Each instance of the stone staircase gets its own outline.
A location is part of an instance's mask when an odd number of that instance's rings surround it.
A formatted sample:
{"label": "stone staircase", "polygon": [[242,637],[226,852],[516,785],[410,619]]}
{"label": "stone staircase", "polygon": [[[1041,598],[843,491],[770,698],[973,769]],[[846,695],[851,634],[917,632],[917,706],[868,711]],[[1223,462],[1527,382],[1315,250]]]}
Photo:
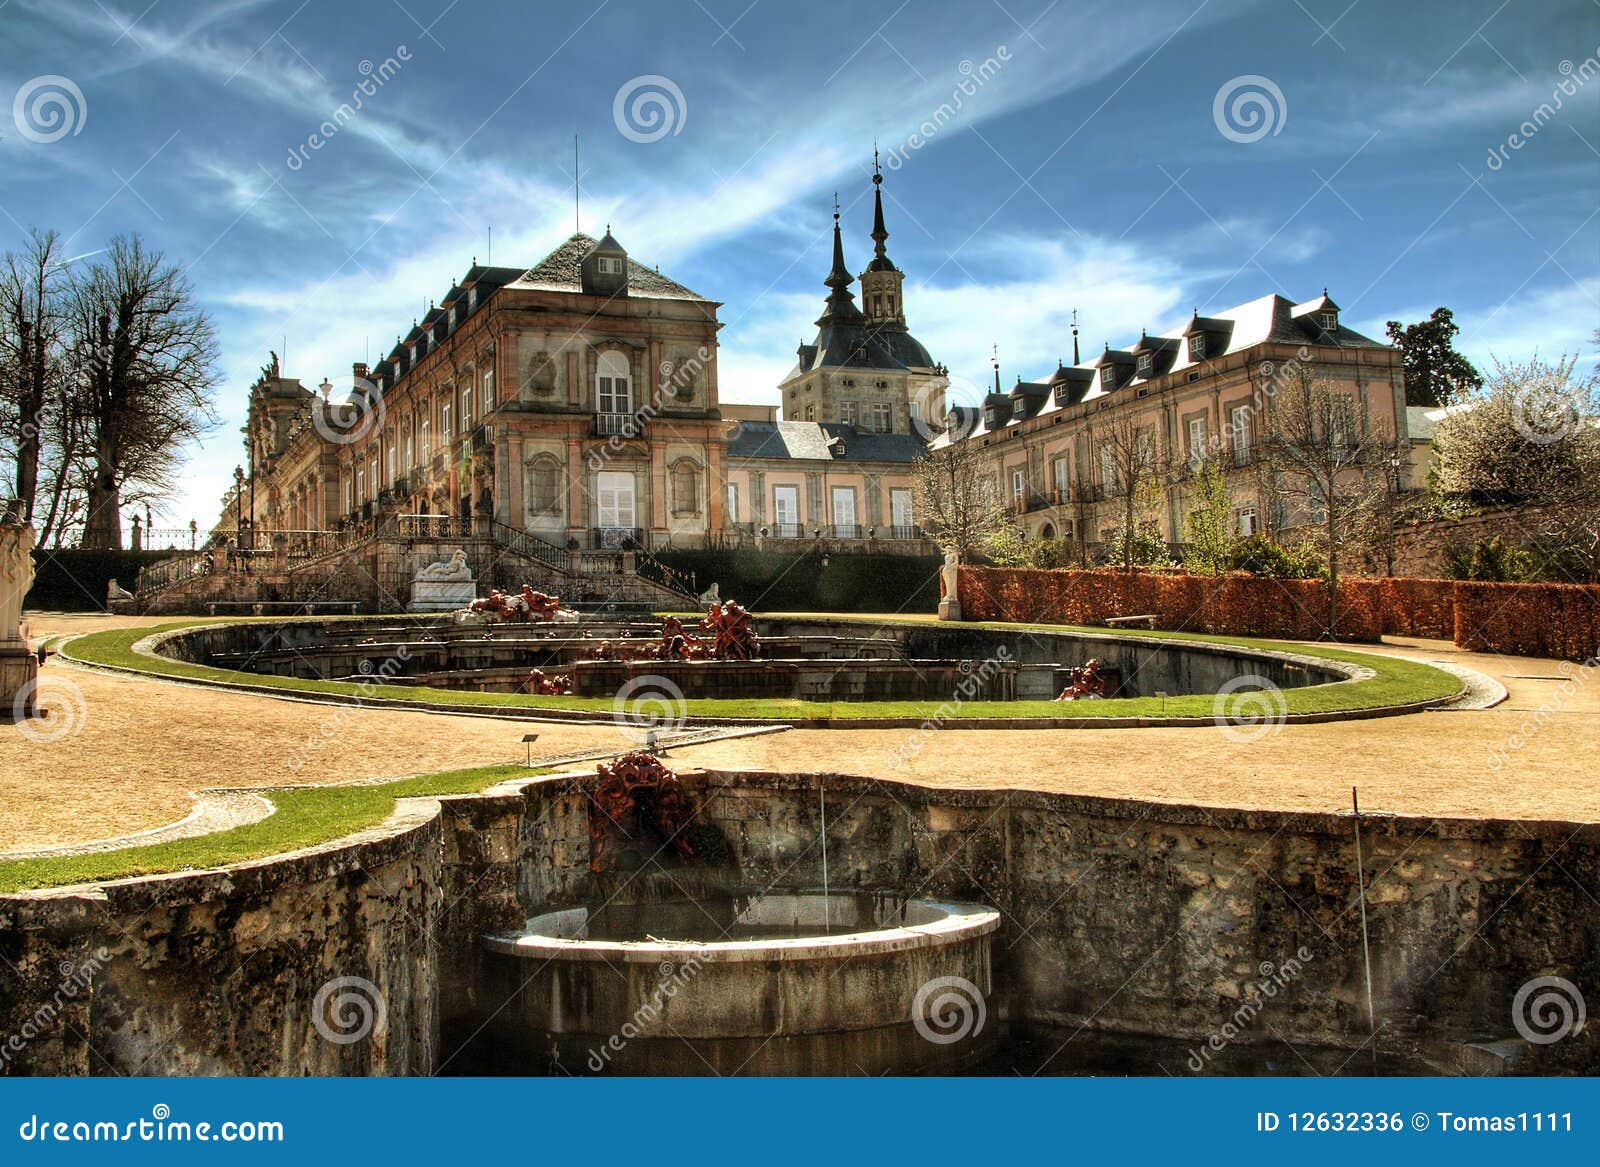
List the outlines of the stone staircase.
{"label": "stone staircase", "polygon": [[367,612],[392,612],[404,609],[412,579],[419,565],[447,558],[457,548],[464,552],[476,578],[480,596],[493,587],[514,591],[527,584],[586,612],[629,612],[699,607],[693,583],[645,551],[573,551],[517,529],[495,523],[486,530],[450,519],[407,528],[365,529],[335,533],[305,554],[257,552],[247,557],[202,551],[152,565],[141,572],[132,605],[144,613],[205,614],[212,605],[225,605],[231,612],[258,603],[277,611],[289,604],[350,602]]}

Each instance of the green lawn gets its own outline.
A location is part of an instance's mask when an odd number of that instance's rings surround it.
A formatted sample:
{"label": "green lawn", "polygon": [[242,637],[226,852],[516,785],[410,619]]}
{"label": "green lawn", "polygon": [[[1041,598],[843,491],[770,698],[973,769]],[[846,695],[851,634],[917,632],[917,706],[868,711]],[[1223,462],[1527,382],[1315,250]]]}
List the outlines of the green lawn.
{"label": "green lawn", "polygon": [[500,765],[407,778],[379,784],[282,789],[262,792],[274,805],[275,813],[256,823],[206,835],[91,854],[0,862],[0,893],[178,871],[210,869],[290,851],[341,838],[384,822],[394,811],[397,798],[475,792],[510,778],[531,776],[543,772],[516,765]]}
{"label": "green lawn", "polygon": [[[796,723],[824,719],[898,718],[918,721],[940,717],[1024,719],[1081,716],[1104,717],[1214,717],[1214,696],[1201,694],[1166,698],[1124,698],[1072,705],[1050,701],[965,702],[952,712],[953,702],[827,702],[786,699],[703,699],[686,702],[689,716]],[[64,645],[68,658],[173,677],[248,684],[294,692],[328,693],[372,700],[403,700],[475,710],[487,707],[613,711],[612,698],[539,696],[285,678],[192,664],[133,652],[132,643],[156,633],[215,621],[182,620],[154,628],[115,630],[84,635]],[[1431,666],[1319,644],[1312,646],[1229,636],[1117,629],[1117,636],[1191,640],[1249,648],[1281,650],[1368,667],[1377,675],[1363,681],[1285,689],[1286,712],[1293,714],[1351,711],[1448,698],[1461,691],[1459,679]],[[1021,629],[1107,633],[1108,629],[977,622],[974,626],[1004,631]],[[849,615],[812,618],[882,625],[898,618]]]}

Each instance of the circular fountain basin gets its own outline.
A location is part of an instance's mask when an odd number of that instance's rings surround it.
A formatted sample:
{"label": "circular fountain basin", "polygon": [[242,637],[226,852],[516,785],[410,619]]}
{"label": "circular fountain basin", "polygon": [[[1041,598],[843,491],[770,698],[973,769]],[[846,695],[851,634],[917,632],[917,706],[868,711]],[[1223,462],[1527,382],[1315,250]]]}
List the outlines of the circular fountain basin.
{"label": "circular fountain basin", "polygon": [[486,937],[488,976],[511,1001],[493,1020],[488,1043],[502,1066],[516,1072],[785,1074],[838,1073],[842,1065],[870,1073],[927,1073],[953,1070],[989,1054],[999,1025],[989,1014],[992,934],[999,928],[999,913],[979,904],[906,898],[888,893],[821,893],[798,891],[566,908],[533,916],[519,934]]}

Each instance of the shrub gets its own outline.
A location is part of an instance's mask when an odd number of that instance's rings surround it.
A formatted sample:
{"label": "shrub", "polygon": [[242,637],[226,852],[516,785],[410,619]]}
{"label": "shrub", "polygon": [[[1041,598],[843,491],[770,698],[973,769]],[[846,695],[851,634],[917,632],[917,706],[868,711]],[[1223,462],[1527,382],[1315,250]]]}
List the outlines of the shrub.
{"label": "shrub", "polygon": [[1455,617],[1454,583],[1448,580],[1388,578],[1370,581],[1381,590],[1383,606],[1383,631],[1387,634],[1405,635],[1448,640],[1454,637]]}
{"label": "shrub", "polygon": [[696,587],[703,591],[718,582],[722,596],[758,610],[863,612],[934,611],[938,601],[939,557],[878,555],[830,551],[826,568],[816,550],[787,553],[770,551],[671,549],[655,552],[657,558],[679,571],[695,573]]}
{"label": "shrub", "polygon": [[1291,549],[1287,549],[1258,533],[1237,544],[1228,557],[1228,570],[1244,572],[1257,576],[1276,579],[1320,579],[1326,572],[1314,550],[1303,544]]}
{"label": "shrub", "polygon": [[1473,651],[1542,657],[1583,662],[1600,656],[1600,586],[1544,583],[1500,583],[1472,581],[1456,583],[1453,588],[1455,614],[1454,637],[1457,646]]}
{"label": "shrub", "polygon": [[1487,539],[1480,539],[1469,548],[1459,543],[1453,543],[1445,548],[1446,569],[1452,579],[1492,582],[1525,582],[1536,578],[1539,572],[1533,555],[1508,543],[1498,534]]}

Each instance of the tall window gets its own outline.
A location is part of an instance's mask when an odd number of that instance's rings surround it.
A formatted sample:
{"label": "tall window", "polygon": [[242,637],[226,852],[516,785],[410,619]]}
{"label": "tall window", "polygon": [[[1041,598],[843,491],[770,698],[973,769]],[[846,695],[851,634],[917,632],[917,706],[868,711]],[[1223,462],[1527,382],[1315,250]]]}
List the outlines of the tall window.
{"label": "tall window", "polygon": [[726,508],[725,521],[729,523],[737,523],[739,519],[738,488],[736,483],[728,482],[726,488]]}
{"label": "tall window", "polygon": [[897,537],[908,537],[914,524],[913,493],[910,489],[895,488],[890,491],[891,513],[891,523],[896,532]]}
{"label": "tall window", "polygon": [[447,397],[441,402],[440,411],[440,430],[439,434],[441,446],[448,446],[452,436],[452,401]]}
{"label": "tall window", "polygon": [[494,372],[492,364],[483,371],[481,381],[481,414],[485,415],[495,407],[495,395]]}
{"label": "tall window", "polygon": [[1343,447],[1352,443],[1355,439],[1356,434],[1354,400],[1349,394],[1334,394],[1329,403],[1329,440],[1334,447]]}
{"label": "tall window", "polygon": [[366,472],[364,468],[359,468],[356,473],[356,485],[355,490],[357,503],[364,502],[366,498]]}
{"label": "tall window", "polygon": [[1025,471],[1019,469],[1015,469],[1012,476],[1012,491],[1014,502],[1018,509],[1022,509],[1025,505],[1026,485]]}
{"label": "tall window", "polygon": [[628,415],[633,412],[630,371],[627,358],[624,354],[614,351],[605,351],[598,356],[596,370],[596,411],[601,414]]}
{"label": "tall window", "polygon": [[387,479],[392,485],[397,475],[397,449],[392,439],[387,448]]}
{"label": "tall window", "polygon": [[472,388],[469,382],[461,391],[461,422],[464,435],[469,431],[473,420],[473,397]]}
{"label": "tall window", "polygon": [[1241,508],[1237,514],[1237,533],[1242,537],[1249,537],[1255,535],[1258,530],[1258,514],[1255,506]]}
{"label": "tall window", "polygon": [[1069,460],[1066,454],[1055,458],[1052,463],[1054,485],[1059,501],[1066,501],[1070,489]]}
{"label": "tall window", "polygon": [[405,435],[405,465],[408,470],[416,465],[415,452],[415,437],[411,432],[408,425]]}
{"label": "tall window", "polygon": [[420,425],[420,445],[422,462],[427,463],[431,458],[432,454],[430,428],[430,421],[424,417]]}
{"label": "tall window", "polygon": [[1108,445],[1100,447],[1100,455],[1102,486],[1109,493],[1114,493],[1116,489],[1116,466],[1114,450]]}
{"label": "tall window", "polygon": [[890,404],[882,402],[877,402],[872,404],[872,419],[874,432],[881,433],[892,433],[892,408]]}
{"label": "tall window", "polygon": [[1206,455],[1206,439],[1205,420],[1202,416],[1189,419],[1188,426],[1189,458],[1192,465],[1196,465],[1203,461]]}
{"label": "tall window", "polygon": [[842,400],[839,405],[839,423],[854,426],[858,425],[860,415],[858,402],[854,400]]}
{"label": "tall window", "polygon": [[1253,443],[1251,409],[1248,405],[1241,405],[1233,408],[1231,412],[1233,457],[1236,464],[1242,465],[1248,462]]}

